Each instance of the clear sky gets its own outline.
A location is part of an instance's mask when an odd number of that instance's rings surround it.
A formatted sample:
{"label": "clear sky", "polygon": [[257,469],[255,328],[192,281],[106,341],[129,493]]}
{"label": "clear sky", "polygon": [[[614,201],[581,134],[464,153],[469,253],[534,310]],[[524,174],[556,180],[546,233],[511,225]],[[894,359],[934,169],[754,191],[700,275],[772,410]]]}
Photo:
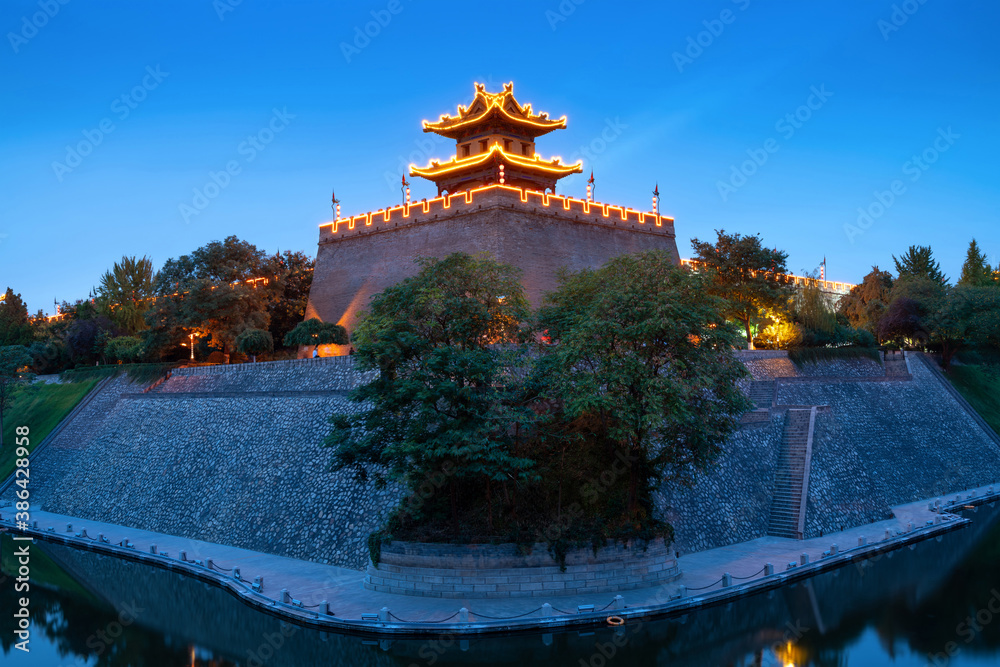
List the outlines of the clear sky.
{"label": "clear sky", "polygon": [[[841,0],[835,3],[735,0],[614,3],[597,0],[479,2],[202,0],[93,2],[82,0],[5,0],[0,5],[0,82],[0,285],[22,293],[32,311],[82,297],[121,255],[149,255],[157,265],[213,240],[235,234],[269,251],[291,249],[315,254],[319,224],[330,219],[330,187],[335,187],[345,215],[397,204],[402,166],[453,155],[454,145],[421,132],[420,123],[472,101],[474,80],[496,90],[512,79],[518,99],[554,116],[568,115],[568,129],[541,138],[538,153],[584,160],[585,174],[561,181],[561,191],[583,197],[586,177],[595,170],[597,200],[647,209],[654,184],[659,183],[662,211],[675,217],[681,256],[690,256],[690,238],[710,238],[714,229],[761,234],[768,245],[788,250],[790,270],[812,272],[827,255],[830,279],[856,282],[875,264],[891,269],[891,257],[912,244],[931,244],[948,276],[956,278],[968,243],[975,235],[994,263],[1000,262],[997,177],[1000,142],[1000,4],[965,0]],[[412,179],[414,198],[434,195],[433,184]]]}

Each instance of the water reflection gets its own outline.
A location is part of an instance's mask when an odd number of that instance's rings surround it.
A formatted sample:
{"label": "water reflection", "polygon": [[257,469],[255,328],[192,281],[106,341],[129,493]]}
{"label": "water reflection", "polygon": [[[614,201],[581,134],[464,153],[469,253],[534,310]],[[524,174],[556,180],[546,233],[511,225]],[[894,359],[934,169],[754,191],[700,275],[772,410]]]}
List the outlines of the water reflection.
{"label": "water reflection", "polygon": [[[950,665],[996,664],[1000,658],[1000,598],[1000,509],[984,508],[969,515],[974,525],[873,560],[855,563],[795,585],[674,619],[634,621],[619,629],[459,641],[449,636],[427,641],[364,641],[360,638],[305,629],[248,608],[227,592],[168,571],[39,542],[31,557],[34,583],[30,601],[34,624],[31,661],[13,648],[15,626],[9,614],[0,615],[0,641],[6,662],[29,665],[56,665],[39,657],[47,653],[66,665],[95,665],[120,667],[197,665],[263,667],[323,665],[437,665],[492,664],[602,666],[609,665],[782,665],[836,667],[849,664]],[[0,609],[14,609],[17,595],[9,578],[0,585]],[[11,572],[11,542],[3,539],[3,572]]]}

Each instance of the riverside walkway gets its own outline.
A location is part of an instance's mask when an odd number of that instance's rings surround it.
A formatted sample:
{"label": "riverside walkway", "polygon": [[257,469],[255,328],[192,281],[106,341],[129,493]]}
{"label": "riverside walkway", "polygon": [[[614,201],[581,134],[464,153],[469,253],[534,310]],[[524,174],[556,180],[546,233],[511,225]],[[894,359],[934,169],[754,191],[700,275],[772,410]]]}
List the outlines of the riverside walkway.
{"label": "riverside walkway", "polygon": [[0,530],[172,569],[225,588],[252,606],[308,626],[370,634],[414,636],[504,633],[562,627],[604,625],[611,614],[624,619],[686,613],[695,608],[770,589],[964,526],[968,521],[952,513],[964,508],[1000,500],[999,486],[981,488],[895,507],[894,518],[818,538],[803,540],[770,537],[680,556],[681,578],[664,586],[624,591],[621,597],[605,594],[554,596],[549,599],[444,599],[379,593],[363,588],[364,572],[250,551],[245,549],[33,510],[30,528],[16,528],[13,506],[0,507]]}

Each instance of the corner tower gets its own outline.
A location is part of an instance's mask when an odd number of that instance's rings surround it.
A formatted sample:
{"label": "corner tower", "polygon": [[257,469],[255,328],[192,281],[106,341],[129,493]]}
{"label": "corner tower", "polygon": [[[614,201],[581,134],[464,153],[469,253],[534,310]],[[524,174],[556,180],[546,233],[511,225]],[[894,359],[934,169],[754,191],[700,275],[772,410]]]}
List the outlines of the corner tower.
{"label": "corner tower", "polygon": [[[334,200],[334,220],[320,224],[315,270],[305,317],[341,324],[351,331],[373,295],[417,272],[416,258],[442,257],[455,252],[492,254],[498,261],[518,267],[528,300],[534,306],[541,305],[545,293],[557,287],[557,272],[564,267],[572,271],[597,268],[615,256],[653,249],[665,251],[678,262],[673,219],[656,210],[645,211],[554,192],[559,178],[582,171],[582,164],[565,165],[557,158],[543,159],[536,153],[535,140],[552,131],[565,128],[566,118],[553,119],[517,102],[510,83],[500,93],[490,93],[477,83],[475,97],[469,107],[459,107],[457,116],[444,115],[437,122],[424,122],[423,129],[456,140],[456,156],[446,161],[433,161],[426,167],[411,166],[411,175],[429,179],[437,185],[438,196],[411,202],[407,193],[402,204],[342,217],[339,204]],[[321,355],[347,354],[349,346],[320,346]]]}
{"label": "corner tower", "polygon": [[410,174],[431,180],[437,185],[439,195],[495,184],[504,184],[524,189],[555,193],[556,182],[565,176],[582,172],[582,163],[563,165],[560,158],[543,159],[536,153],[535,144],[538,137],[566,127],[566,118],[552,119],[545,113],[533,114],[530,104],[522,105],[514,98],[512,82],[504,85],[502,93],[488,93],[483,84],[475,83],[475,97],[468,107],[458,106],[458,116],[442,115],[437,122],[423,121],[423,132],[432,132],[456,141],[456,156],[445,162],[433,160],[425,167],[410,166]]}

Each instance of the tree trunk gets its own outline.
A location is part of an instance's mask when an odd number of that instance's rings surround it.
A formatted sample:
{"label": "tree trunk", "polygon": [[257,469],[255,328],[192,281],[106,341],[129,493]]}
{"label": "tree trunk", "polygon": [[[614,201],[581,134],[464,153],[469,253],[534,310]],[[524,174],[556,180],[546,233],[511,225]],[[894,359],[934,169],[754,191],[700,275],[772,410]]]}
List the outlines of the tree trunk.
{"label": "tree trunk", "polygon": [[449,492],[451,504],[451,508],[454,537],[457,539],[459,535],[459,522],[457,504],[457,498],[453,484],[449,484]]}
{"label": "tree trunk", "polygon": [[745,330],[747,335],[748,349],[750,350],[754,350],[753,338],[751,328],[750,320],[748,319],[744,321]]}

